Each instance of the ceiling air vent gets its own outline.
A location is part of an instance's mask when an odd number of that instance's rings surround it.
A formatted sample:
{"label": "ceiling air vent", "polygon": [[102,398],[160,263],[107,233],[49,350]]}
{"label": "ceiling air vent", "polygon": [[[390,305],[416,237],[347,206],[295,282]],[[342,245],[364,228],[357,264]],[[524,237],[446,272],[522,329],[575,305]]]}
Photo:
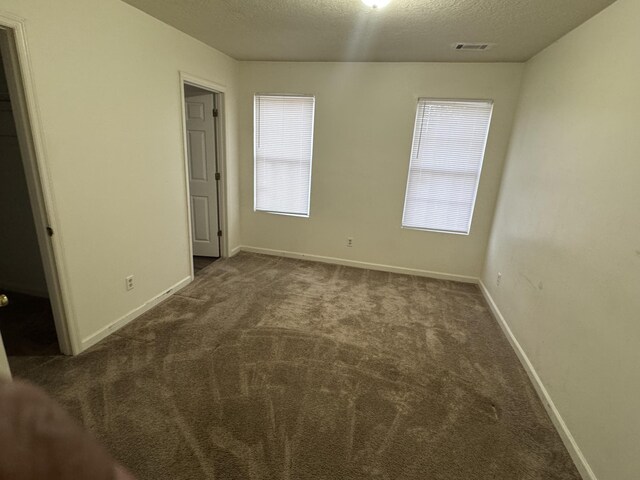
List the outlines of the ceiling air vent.
{"label": "ceiling air vent", "polygon": [[489,43],[457,43],[453,45],[454,49],[462,51],[462,50],[467,51],[483,51],[491,49],[495,44]]}

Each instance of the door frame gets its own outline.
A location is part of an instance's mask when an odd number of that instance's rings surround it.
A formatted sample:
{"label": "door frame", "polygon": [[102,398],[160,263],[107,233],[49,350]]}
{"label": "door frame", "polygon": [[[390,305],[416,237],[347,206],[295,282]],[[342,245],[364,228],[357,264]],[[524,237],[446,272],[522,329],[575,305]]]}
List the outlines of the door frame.
{"label": "door frame", "polygon": [[0,43],[7,80],[26,179],[36,232],[60,349],[63,354],[74,355],[82,351],[77,328],[72,318],[67,277],[64,266],[64,258],[61,237],[50,172],[46,160],[44,136],[40,119],[29,55],[24,20],[5,12],[0,12]]}
{"label": "door frame", "polygon": [[222,233],[220,240],[220,254],[221,258],[229,257],[228,226],[227,195],[228,188],[227,179],[227,158],[226,151],[227,139],[226,116],[226,101],[227,87],[223,85],[180,71],[179,76],[180,98],[182,125],[183,149],[183,160],[186,200],[188,250],[191,279],[194,279],[192,226],[190,193],[186,119],[185,109],[186,105],[185,98],[185,84],[200,88],[213,94],[218,112],[218,119],[215,123],[217,168],[221,178],[218,184],[218,206],[219,222]]}

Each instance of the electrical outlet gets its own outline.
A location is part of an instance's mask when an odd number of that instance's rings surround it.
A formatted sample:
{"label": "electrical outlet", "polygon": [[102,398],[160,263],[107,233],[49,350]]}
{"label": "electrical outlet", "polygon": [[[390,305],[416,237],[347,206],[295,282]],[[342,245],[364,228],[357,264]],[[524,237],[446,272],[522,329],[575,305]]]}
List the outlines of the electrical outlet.
{"label": "electrical outlet", "polygon": [[347,237],[347,239],[346,246],[349,247],[353,247],[353,238],[351,237]]}
{"label": "electrical outlet", "polygon": [[133,289],[134,287],[134,276],[132,275],[128,276],[127,276],[125,280],[126,282],[126,290],[128,291]]}
{"label": "electrical outlet", "polygon": [[498,272],[496,280],[496,286],[500,286],[501,282],[502,274],[501,272]]}

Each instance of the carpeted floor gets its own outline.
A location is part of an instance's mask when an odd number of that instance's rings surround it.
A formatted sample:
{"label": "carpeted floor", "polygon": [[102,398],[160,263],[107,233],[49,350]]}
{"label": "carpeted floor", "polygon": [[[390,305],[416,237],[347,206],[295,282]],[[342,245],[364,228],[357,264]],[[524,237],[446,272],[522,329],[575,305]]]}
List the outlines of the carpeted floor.
{"label": "carpeted floor", "polygon": [[219,259],[219,257],[210,257],[198,256],[194,256],[193,259],[194,272],[197,273],[201,270],[207,267],[215,261]]}
{"label": "carpeted floor", "polygon": [[564,480],[580,478],[525,373],[491,314],[476,286],[380,272],[242,253],[231,259],[222,259],[201,270],[191,285],[90,350],[75,358],[22,359],[12,364],[14,373],[44,386],[105,443],[142,480],[178,479],[377,480]]}

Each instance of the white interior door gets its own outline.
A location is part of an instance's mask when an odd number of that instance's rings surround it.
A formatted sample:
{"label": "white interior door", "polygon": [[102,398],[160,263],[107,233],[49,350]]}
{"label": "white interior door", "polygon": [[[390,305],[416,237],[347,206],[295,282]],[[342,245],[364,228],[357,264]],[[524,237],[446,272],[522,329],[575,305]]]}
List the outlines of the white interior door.
{"label": "white interior door", "polygon": [[189,174],[193,248],[193,254],[199,256],[220,257],[220,247],[218,233],[218,198],[216,174],[216,146],[214,110],[214,93],[189,97],[185,99],[186,117],[187,147]]}

